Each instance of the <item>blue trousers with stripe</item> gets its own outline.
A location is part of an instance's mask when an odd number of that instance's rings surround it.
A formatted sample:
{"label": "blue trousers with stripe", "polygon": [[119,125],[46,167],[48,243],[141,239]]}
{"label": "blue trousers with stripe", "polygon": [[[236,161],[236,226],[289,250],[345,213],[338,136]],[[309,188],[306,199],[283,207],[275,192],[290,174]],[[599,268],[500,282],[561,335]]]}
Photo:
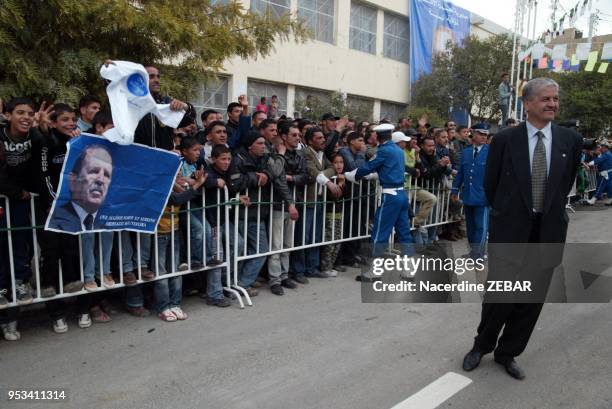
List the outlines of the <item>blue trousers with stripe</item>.
{"label": "blue trousers with stripe", "polygon": [[405,191],[397,191],[397,195],[387,194],[383,193],[380,207],[376,210],[371,239],[373,246],[373,257],[378,257],[382,255],[389,243],[389,239],[394,228],[397,236],[397,242],[402,246],[402,253],[410,256],[414,254],[414,240],[410,231],[409,210],[409,202],[408,197]]}
{"label": "blue trousers with stripe", "polygon": [[489,211],[488,206],[474,206],[464,205],[464,211],[466,219],[467,234],[470,247],[470,254],[472,258],[479,258],[485,255],[486,241],[488,229],[488,225]]}
{"label": "blue trousers with stripe", "polygon": [[608,199],[612,198],[612,169],[608,171],[608,179],[601,177],[600,181],[599,181],[595,195],[596,199],[600,199],[602,198],[604,193],[607,193]]}

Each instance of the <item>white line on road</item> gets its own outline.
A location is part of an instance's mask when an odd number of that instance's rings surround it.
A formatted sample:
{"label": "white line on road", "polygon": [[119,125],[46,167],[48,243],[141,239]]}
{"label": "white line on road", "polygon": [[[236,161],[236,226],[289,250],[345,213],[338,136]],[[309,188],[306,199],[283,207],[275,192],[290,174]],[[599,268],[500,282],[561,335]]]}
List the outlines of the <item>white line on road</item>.
{"label": "white line on road", "polygon": [[407,399],[395,405],[392,409],[433,409],[437,407],[452,396],[471,383],[471,379],[459,374],[452,372],[448,372]]}

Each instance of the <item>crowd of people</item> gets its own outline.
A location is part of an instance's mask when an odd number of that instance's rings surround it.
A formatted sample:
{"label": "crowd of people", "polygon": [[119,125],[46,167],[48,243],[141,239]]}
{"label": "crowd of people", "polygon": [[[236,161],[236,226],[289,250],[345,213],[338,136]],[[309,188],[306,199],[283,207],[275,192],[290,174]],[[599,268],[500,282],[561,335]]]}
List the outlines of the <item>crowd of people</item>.
{"label": "crowd of people", "polygon": [[[37,106],[27,97],[14,98],[5,104],[0,132],[0,193],[0,209],[10,209],[10,235],[7,211],[0,212],[0,324],[6,340],[18,340],[19,307],[42,297],[56,333],[67,332],[67,305],[57,293],[75,293],[79,328],[110,321],[116,311],[106,292],[97,292],[101,287],[125,291],[125,309],[136,317],[149,316],[151,308],[165,322],[188,319],[180,304],[184,294],[198,294],[211,306],[226,307],[232,304],[231,294],[224,292],[224,275],[218,266],[234,254],[224,255],[222,242],[238,243],[237,250],[245,248],[248,255],[272,252],[266,256],[248,258],[238,263],[238,283],[252,298],[265,283],[276,296],[309,283],[309,279],[335,277],[339,272],[368,263],[358,250],[362,240],[350,240],[317,247],[320,242],[367,235],[369,223],[365,207],[374,206],[374,189],[359,189],[343,176],[374,158],[379,144],[373,123],[327,113],[319,118],[279,118],[279,100],[274,96],[268,105],[265,97],[252,113],[245,94],[229,104],[225,113],[209,109],[197,116],[193,105],[161,95],[160,71],[148,65],[149,89],[157,103],[169,103],[173,110],[186,112],[177,129],[164,126],[150,113],[141,119],[134,135],[135,143],[177,152],[182,162],[166,207],[157,228],[157,236],[123,231],[119,232],[85,233],[79,236],[44,230],[44,225],[57,192],[68,142],[83,132],[99,135],[113,127],[113,118],[101,99],[91,94],[81,98],[78,108],[59,102]],[[428,221],[437,208],[441,189],[451,194],[451,180],[461,169],[462,154],[468,146],[486,144],[492,136],[487,125],[480,124],[472,128],[449,121],[438,128],[424,118],[400,118],[391,139],[404,150],[406,179],[410,200],[417,203],[412,221],[415,242],[425,250],[441,237],[454,241],[465,236],[460,220],[440,226],[428,226]],[[461,205],[454,190],[450,211],[457,216]],[[219,216],[222,207],[231,206],[233,212],[228,221]],[[232,205],[219,193],[220,189],[239,200]],[[40,277],[33,277],[33,265],[40,263]],[[349,207],[363,209],[359,216],[348,211]],[[158,277],[176,271],[192,274]],[[291,251],[277,251],[299,246],[303,248]],[[376,182],[367,179],[362,186]],[[31,193],[39,195],[32,202]]]}

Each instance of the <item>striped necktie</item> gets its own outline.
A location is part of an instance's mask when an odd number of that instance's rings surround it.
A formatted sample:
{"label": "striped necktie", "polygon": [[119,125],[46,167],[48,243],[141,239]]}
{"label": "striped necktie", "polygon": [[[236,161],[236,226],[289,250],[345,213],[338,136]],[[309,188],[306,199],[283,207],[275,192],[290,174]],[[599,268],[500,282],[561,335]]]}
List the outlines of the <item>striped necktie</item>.
{"label": "striped necktie", "polygon": [[538,140],[535,147],[533,156],[531,174],[531,183],[533,206],[534,212],[543,212],[543,207],[547,181],[547,170],[546,149],[543,141],[544,135],[540,130],[536,134]]}

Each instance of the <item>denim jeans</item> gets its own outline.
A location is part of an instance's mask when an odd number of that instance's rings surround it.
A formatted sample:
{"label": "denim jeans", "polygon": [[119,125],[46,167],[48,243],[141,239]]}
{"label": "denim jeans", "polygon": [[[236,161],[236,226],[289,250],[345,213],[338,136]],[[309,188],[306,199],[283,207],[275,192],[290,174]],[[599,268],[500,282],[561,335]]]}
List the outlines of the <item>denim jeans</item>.
{"label": "denim jeans", "polygon": [[[138,253],[136,249],[137,242],[136,233],[131,233],[128,231],[121,231],[121,239],[122,263],[123,273],[132,272],[132,271],[136,272],[139,266],[138,257]],[[152,239],[153,235],[141,233],[140,236],[140,266],[144,269],[149,268],[151,257],[151,253]]]}
{"label": "denim jeans", "polygon": [[[182,295],[182,276],[178,276],[169,278],[156,280],[154,284],[155,309],[159,312],[172,307],[180,306]],[[174,265],[172,265],[172,238],[171,234],[158,234],[157,245],[157,272],[160,276],[177,270],[179,261],[180,241],[178,235],[178,230],[176,230],[174,236]]]}
{"label": "denim jeans", "polygon": [[[11,232],[13,260],[14,266],[15,279],[19,281],[25,282],[29,281],[32,274],[30,263],[33,256],[33,248],[32,231],[28,229],[22,230],[15,230]],[[9,199],[11,222],[11,228],[18,227],[32,226],[30,215],[30,200],[25,200]],[[8,244],[8,233],[0,230],[0,288],[9,288],[11,284],[9,251]],[[0,206],[4,208],[4,213],[0,218],[0,229],[7,229],[7,205],[4,199],[0,199]]]}
{"label": "denim jeans", "polygon": [[[89,233],[81,234],[81,243],[83,267],[83,273],[85,282],[94,281],[96,274],[96,270],[98,270],[98,278],[102,280],[101,274],[111,274],[110,264],[113,241],[113,232],[104,232],[100,233]],[[100,266],[100,258],[102,261]],[[100,255],[100,248],[102,253]]]}
{"label": "denim jeans", "polygon": [[[239,230],[241,234],[247,242],[247,255],[267,252],[269,250],[268,237],[266,227],[267,227],[264,223],[258,224],[254,221],[247,222],[247,234],[245,238],[244,233],[244,220],[239,225]],[[266,256],[245,260],[239,272],[239,285],[245,288],[250,287],[257,277],[266,260]],[[257,241],[259,237],[259,247],[257,247]]]}
{"label": "denim jeans", "polygon": [[[319,204],[312,207],[306,207],[305,226],[301,218],[296,222],[295,245],[298,246],[302,245],[302,234],[304,228],[305,230],[305,245],[320,242],[322,241],[322,233],[325,216],[322,204]],[[317,246],[293,252],[291,260],[293,272],[297,275],[308,275],[314,273],[319,269],[320,261],[320,248]],[[316,216],[315,236],[313,241],[313,225],[315,222],[314,217]]]}

